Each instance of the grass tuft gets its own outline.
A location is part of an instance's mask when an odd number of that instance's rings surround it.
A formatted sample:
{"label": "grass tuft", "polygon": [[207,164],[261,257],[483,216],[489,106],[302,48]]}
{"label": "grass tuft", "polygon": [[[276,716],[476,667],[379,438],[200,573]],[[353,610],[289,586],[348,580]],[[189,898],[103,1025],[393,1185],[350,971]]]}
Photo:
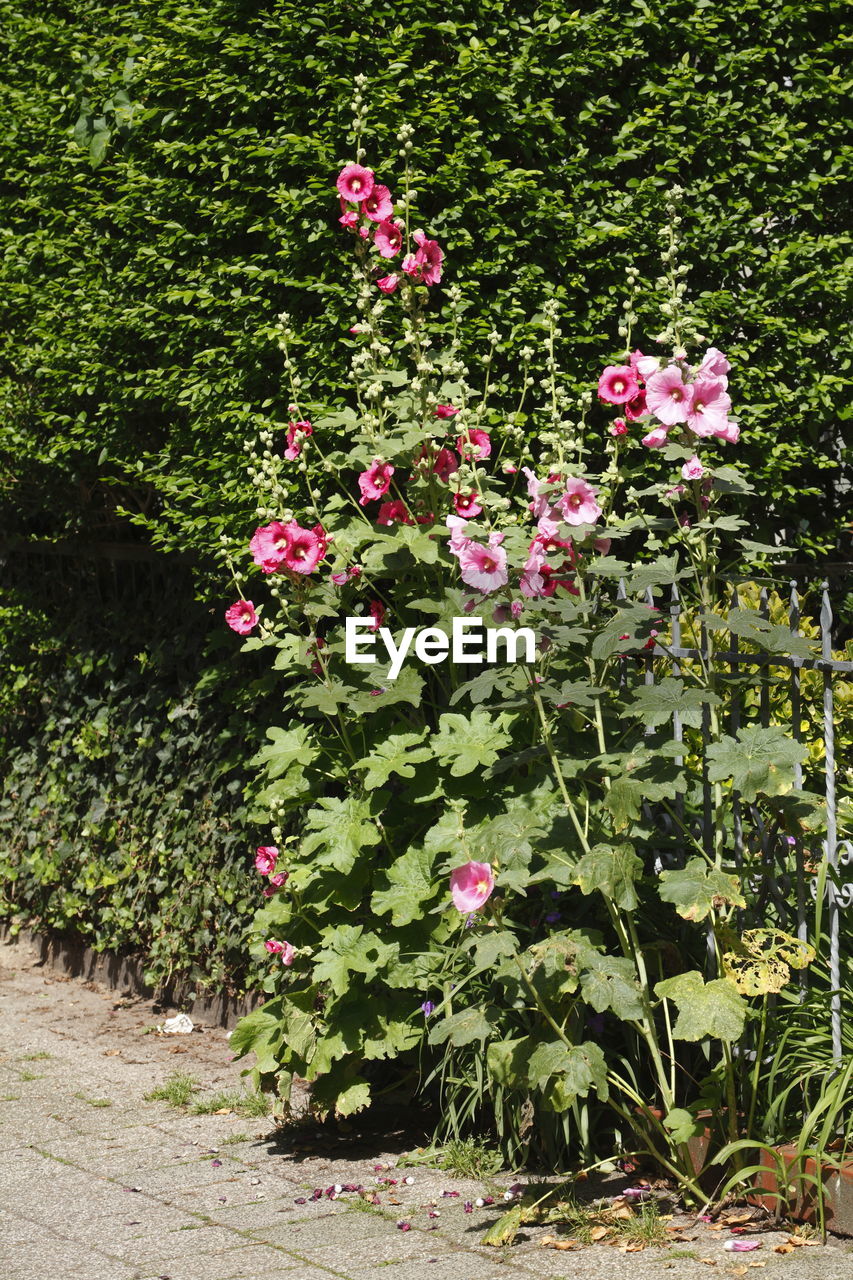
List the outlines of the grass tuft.
{"label": "grass tuft", "polygon": [[241,1116],[249,1118],[266,1117],[270,1112],[269,1101],[263,1092],[235,1089],[222,1091],[204,1099],[195,1102],[192,1109],[194,1114],[211,1114],[228,1109]]}
{"label": "grass tuft", "polygon": [[166,1079],[162,1085],[156,1087],[144,1096],[145,1101],[164,1101],[173,1107],[180,1107],[188,1105],[192,1097],[201,1087],[199,1081],[194,1077],[186,1073],[178,1071]]}
{"label": "grass tuft", "polygon": [[445,1171],[456,1177],[482,1180],[499,1172],[503,1166],[503,1158],[497,1149],[473,1138],[461,1139],[452,1139],[440,1146],[427,1148],[420,1152],[411,1154],[399,1161],[400,1165],[424,1165]]}

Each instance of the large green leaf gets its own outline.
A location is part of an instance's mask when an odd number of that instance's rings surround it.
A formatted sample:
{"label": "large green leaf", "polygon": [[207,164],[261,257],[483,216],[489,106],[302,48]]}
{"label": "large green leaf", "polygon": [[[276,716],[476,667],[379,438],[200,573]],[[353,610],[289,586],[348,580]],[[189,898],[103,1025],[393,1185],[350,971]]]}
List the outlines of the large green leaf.
{"label": "large green leaf", "polygon": [[772,796],[786,793],[794,787],[794,766],[804,761],[808,753],[806,747],[796,742],[780,727],[751,725],[739,729],[736,738],[726,735],[718,742],[710,744],[707,749],[709,779],[714,782],[730,779],[745,801],[752,802],[761,794]]}
{"label": "large green leaf", "polygon": [[679,915],[688,920],[701,921],[711,914],[716,906],[725,905],[745,907],[746,903],[741,891],[738,877],[711,866],[698,856],[689,860],[684,868],[664,871],[660,874],[658,891],[661,899],[674,905]]}
{"label": "large green leaf", "polygon": [[308,834],[303,838],[301,852],[303,856],[314,854],[317,863],[330,865],[344,873],[350,871],[361,849],[380,843],[381,835],[371,814],[369,803],[352,795],[342,799],[331,797],[321,799],[308,813]]}
{"label": "large green leaf", "polygon": [[691,687],[685,688],[683,680],[667,677],[653,684],[641,685],[635,689],[631,709],[648,727],[654,728],[661,724],[671,721],[674,714],[679,714],[682,724],[699,727],[701,723],[703,705],[718,705],[721,700],[718,696],[700,688]]}
{"label": "large green leaf", "polygon": [[259,750],[249,763],[262,767],[270,779],[280,778],[296,763],[302,771],[317,755],[316,749],[309,745],[310,732],[306,726],[299,725],[289,730],[274,727],[267,729],[266,735],[271,741]]}
{"label": "large green leaf", "polygon": [[747,1004],[738,992],[734,982],[727,978],[716,979],[706,983],[699,971],[691,971],[657,983],[655,990],[657,996],[673,1000],[680,1012],[672,1032],[675,1038],[690,1041],[697,1041],[710,1037],[729,1042],[736,1041],[742,1034],[747,1012]]}
{"label": "large green leaf", "polygon": [[586,1002],[599,1013],[609,1009],[622,1021],[640,1020],[644,1014],[640,990],[633,962],[626,958],[601,955],[592,955],[586,959],[586,966],[581,976],[581,991]]}
{"label": "large green leaf", "polygon": [[492,1035],[498,1011],[492,1008],[484,1012],[479,1006],[473,1006],[434,1022],[428,1037],[430,1045],[438,1045],[449,1041],[457,1047],[466,1045],[478,1040],[483,1042]]}
{"label": "large green leaf", "polygon": [[418,745],[423,741],[425,730],[420,733],[403,733],[390,735],[371,749],[370,753],[352,767],[359,769],[365,769],[364,784],[367,789],[373,789],[383,785],[393,772],[408,779],[415,775],[415,765],[431,758],[433,753],[429,748]]}
{"label": "large green leaf", "polygon": [[450,764],[450,772],[454,777],[464,776],[476,770],[482,770],[495,763],[501,750],[510,744],[510,738],[504,727],[504,716],[494,717],[484,710],[477,707],[469,716],[449,712],[441,715],[438,732],[433,734],[430,744],[436,757],[445,764]]}
{"label": "large green leaf", "polygon": [[437,884],[433,871],[435,854],[422,848],[412,847],[393,863],[386,872],[386,886],[375,891],[371,900],[371,909],[379,915],[391,912],[391,924],[396,927],[405,925],[422,917],[424,906],[442,888],[447,886]]}
{"label": "large green leaf", "polygon": [[642,862],[628,843],[613,846],[598,844],[580,859],[574,871],[574,883],[587,895],[599,891],[617,906],[626,910],[634,910],[638,904],[635,885],[643,870]]}
{"label": "large green leaf", "polygon": [[591,1088],[595,1088],[601,1098],[607,1098],[607,1069],[603,1053],[598,1045],[588,1042],[578,1045],[567,1046],[561,1039],[540,1044],[530,1056],[528,1064],[528,1082],[532,1088],[545,1089],[553,1080],[554,1084],[549,1092],[552,1109],[566,1109],[576,1097],[586,1097]]}
{"label": "large green leaf", "polygon": [[325,935],[323,946],[316,952],[313,972],[314,982],[328,981],[336,995],[342,995],[348,990],[352,973],[358,973],[369,979],[375,977],[387,964],[395,959],[399,949],[396,943],[390,944],[383,942],[377,934],[372,932],[365,933],[362,926],[340,925]]}

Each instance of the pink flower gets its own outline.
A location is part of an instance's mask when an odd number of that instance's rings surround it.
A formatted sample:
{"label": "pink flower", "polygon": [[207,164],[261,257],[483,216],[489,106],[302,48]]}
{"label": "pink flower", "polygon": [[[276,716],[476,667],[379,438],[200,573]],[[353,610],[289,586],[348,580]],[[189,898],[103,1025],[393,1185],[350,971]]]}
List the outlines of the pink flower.
{"label": "pink flower", "polygon": [[420,268],[420,277],[427,286],[440,282],[442,274],[443,252],[436,241],[427,238],[422,230],[414,230],[413,239],[419,247],[415,255],[415,260]]}
{"label": "pink flower", "polygon": [[465,519],[457,515],[449,515],[447,519],[446,523],[451,532],[449,547],[451,553],[458,556],[470,543],[471,541],[463,531],[466,525]]}
{"label": "pink flower", "polygon": [[282,942],[273,939],[269,939],[264,942],[264,946],[268,953],[279,955],[282,963],[286,966],[292,965],[294,956],[294,947],[288,942]]}
{"label": "pink flower", "polygon": [[697,455],[694,454],[689,460],[684,463],[681,470],[682,477],[687,480],[698,480],[705,474],[705,470]]}
{"label": "pink flower", "polygon": [[414,254],[410,253],[404,256],[401,265],[401,270],[406,274],[414,278],[419,279],[421,269]]}
{"label": "pink flower", "polygon": [[[491,456],[491,441],[489,433],[481,429],[476,428],[467,430],[467,434],[460,435],[457,440],[457,448],[465,461],[475,458],[483,460]],[[470,449],[468,444],[470,438]]]}
{"label": "pink flower", "polygon": [[601,400],[608,403],[619,404],[626,403],[635,397],[639,389],[637,379],[634,371],[630,366],[620,365],[606,367],[600,376],[598,386],[598,395]]}
{"label": "pink flower", "polygon": [[294,460],[300,455],[304,439],[313,434],[313,427],[309,420],[301,420],[289,425],[286,441],[287,446],[284,452],[284,457],[289,460]]}
{"label": "pink flower", "polygon": [[548,502],[545,496],[539,494],[543,483],[536,476],[530,468],[525,467],[521,470],[527,478],[527,486],[528,496],[532,499],[530,509],[535,519],[541,518],[549,509]]}
{"label": "pink flower", "polygon": [[368,469],[358,477],[358,482],[361,493],[360,505],[365,505],[368,501],[380,498],[389,490],[395,467],[376,458]]}
{"label": "pink flower", "polygon": [[746,1252],[755,1250],[761,1247],[761,1242],[754,1240],[737,1239],[735,1240],[728,1240],[723,1243],[723,1250],[731,1252]]}
{"label": "pink flower", "polygon": [[733,444],[738,442],[740,433],[740,429],[735,421],[729,420],[726,426],[716,431],[715,435],[719,438]]}
{"label": "pink flower", "polygon": [[377,632],[384,623],[386,610],[380,602],[374,600],[370,602],[369,610],[372,620],[372,624],[371,629]]}
{"label": "pink flower", "polygon": [[660,361],[658,357],[646,356],[638,349],[633,352],[629,358],[629,362],[637,377],[645,381],[655,372],[660,368]]}
{"label": "pink flower", "polygon": [[730,369],[730,364],[726,357],[716,347],[709,347],[706,352],[697,372],[697,379],[705,375],[725,379]]}
{"label": "pink flower", "polygon": [[249,634],[257,624],[258,617],[252,602],[248,600],[241,599],[229,607],[225,612],[225,617],[227,624],[232,630],[241,635]]}
{"label": "pink flower", "polygon": [[445,448],[441,448],[436,455],[433,461],[431,469],[439,478],[444,483],[448,483],[450,476],[458,470],[458,459],[452,449]]}
{"label": "pink flower", "polygon": [[383,503],[380,507],[378,515],[376,519],[378,524],[391,525],[395,523],[412,524],[413,522],[405,505],[401,500],[397,499],[390,502]]}
{"label": "pink flower", "polygon": [[399,275],[393,273],[382,277],[376,281],[378,287],[384,294],[389,295],[396,291],[400,279]]}
{"label": "pink flower", "polygon": [[254,562],[267,574],[275,572],[281,567],[289,540],[288,527],[278,520],[257,529],[249,545]]}
{"label": "pink flower", "polygon": [[655,373],[648,380],[645,391],[648,409],[666,426],[672,426],[686,421],[691,403],[691,388],[684,383],[681,369],[675,365],[670,366]]}
{"label": "pink flower", "polygon": [[453,502],[457,514],[465,519],[473,518],[482,513],[483,509],[477,500],[478,496],[473,490],[467,493],[458,492],[453,495]]}
{"label": "pink flower", "polygon": [[492,533],[489,539],[489,545],[485,547],[470,540],[459,552],[460,571],[463,582],[486,593],[496,590],[508,582],[507,559],[506,552],[498,545],[504,535]]}
{"label": "pink flower", "polygon": [[657,427],[644,436],[640,442],[647,448],[661,448],[667,443],[667,428],[663,427]]}
{"label": "pink flower", "polygon": [[451,872],[450,879],[451,894],[455,907],[464,914],[468,914],[481,908],[492,894],[495,886],[495,881],[491,864],[470,861]]}
{"label": "pink flower", "polygon": [[263,889],[263,897],[268,898],[274,896],[278,889],[285,885],[289,877],[289,872],[286,871],[269,876],[269,884]]}
{"label": "pink flower", "polygon": [[293,572],[303,575],[313,572],[326,553],[328,542],[322,527],[317,525],[310,529],[301,528],[295,520],[287,525],[289,540],[284,552],[283,560],[286,568]]}
{"label": "pink flower", "polygon": [[686,416],[688,427],[699,437],[718,435],[728,427],[728,412],[731,407],[731,401],[726,389],[726,378],[699,377],[692,387],[692,402],[689,407]]}
{"label": "pink flower", "polygon": [[390,218],[379,223],[374,234],[374,243],[380,255],[384,258],[393,258],[400,250],[403,243],[403,228]]}
{"label": "pink flower", "polygon": [[341,225],[348,229],[354,229],[358,224],[358,215],[352,210],[345,210],[338,220]]}
{"label": "pink flower", "polygon": [[603,512],[596,500],[596,490],[580,477],[571,477],[566,482],[566,491],[554,505],[560,510],[566,523],[576,525],[596,522]]}
{"label": "pink flower", "polygon": [[626,417],[629,421],[635,421],[641,418],[647,414],[648,410],[645,390],[640,390],[635,397],[624,405],[624,410]]}
{"label": "pink flower", "polygon": [[393,212],[393,204],[390,192],[386,186],[374,182],[371,192],[361,203],[361,211],[370,221],[381,222],[390,218]]}
{"label": "pink flower", "polygon": [[258,872],[263,875],[269,875],[274,871],[279,854],[279,849],[275,846],[261,846],[257,848],[255,858],[255,867]]}
{"label": "pink flower", "polygon": [[461,411],[456,407],[449,404],[439,404],[434,411],[434,416],[440,419],[447,420],[457,415]]}
{"label": "pink flower", "polygon": [[336,181],[337,190],[342,198],[351,203],[360,203],[368,198],[373,190],[375,181],[373,171],[354,163],[349,163],[343,168]]}
{"label": "pink flower", "polygon": [[616,438],[627,434],[629,429],[626,420],[622,418],[616,418],[609,428],[609,433]]}

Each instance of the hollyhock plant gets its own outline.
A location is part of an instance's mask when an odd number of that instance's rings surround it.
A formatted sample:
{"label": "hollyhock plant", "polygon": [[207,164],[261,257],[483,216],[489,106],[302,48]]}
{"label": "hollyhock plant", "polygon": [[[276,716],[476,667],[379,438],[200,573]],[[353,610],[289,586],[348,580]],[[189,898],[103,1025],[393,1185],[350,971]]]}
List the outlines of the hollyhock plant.
{"label": "hollyhock plant", "polygon": [[381,292],[387,295],[393,294],[398,287],[400,278],[398,274],[393,273],[382,277],[376,281],[377,286]]}
{"label": "hollyhock plant", "polygon": [[686,416],[687,424],[694,433],[701,438],[720,435],[728,428],[728,413],[731,407],[731,401],[726,389],[727,383],[726,378],[700,377],[692,385],[692,397]]}
{"label": "hollyhock plant", "polygon": [[351,163],[344,166],[336,181],[336,187],[341,197],[347,202],[359,204],[371,196],[375,183],[373,171],[355,163]]}
{"label": "hollyhock plant", "polygon": [[294,947],[288,942],[283,942],[273,939],[267,939],[264,943],[264,947],[269,954],[279,956],[282,964],[288,967],[292,965],[295,953]]}
{"label": "hollyhock plant", "polygon": [[637,378],[631,366],[619,365],[621,366],[607,366],[600,376],[598,386],[598,397],[604,402],[614,404],[623,404],[631,400],[637,395],[639,388]]}
{"label": "hollyhock plant", "polygon": [[493,893],[495,886],[495,879],[492,867],[489,863],[470,861],[450,872],[450,889],[454,906],[461,912],[466,914],[479,910]]}
{"label": "hollyhock plant", "polygon": [[376,520],[377,524],[385,525],[404,524],[412,525],[413,521],[403,501],[398,499],[381,504]]}
{"label": "hollyhock plant", "polygon": [[597,490],[579,477],[571,477],[566,482],[566,490],[554,505],[561,513],[565,522],[571,525],[590,524],[595,523],[602,514],[602,510],[596,499]]}
{"label": "hollyhock plant", "polygon": [[247,635],[254,629],[258,622],[258,616],[252,601],[241,599],[230,606],[225,612],[226,624],[239,635]]}
{"label": "hollyhock plant", "polygon": [[437,283],[441,280],[442,272],[443,252],[436,241],[428,239],[422,230],[414,230],[413,239],[418,246],[415,256],[415,261],[420,269],[420,278],[424,284],[429,286]]}
{"label": "hollyhock plant", "polygon": [[302,528],[294,519],[287,526],[288,539],[283,552],[282,562],[284,567],[294,573],[305,575],[313,572],[326,554],[328,543],[325,533],[321,526],[317,525],[310,529]]}
{"label": "hollyhock plant", "polygon": [[390,219],[393,213],[393,203],[389,187],[375,182],[370,193],[361,203],[361,211],[370,221],[381,222]]}
{"label": "hollyhock plant", "polygon": [[396,468],[376,457],[370,467],[358,477],[358,482],[361,493],[360,505],[365,505],[370,501],[383,497],[388,492],[395,469]]}
{"label": "hollyhock plant", "polygon": [[446,420],[452,418],[458,414],[460,410],[451,404],[439,404],[433,411],[435,417]]}
{"label": "hollyhock plant", "polygon": [[691,402],[691,388],[685,384],[682,371],[677,365],[671,365],[651,375],[646,384],[645,396],[648,409],[663,424],[669,427],[686,422]]}
{"label": "hollyhock plant", "polygon": [[381,257],[388,259],[395,257],[401,250],[403,243],[404,228],[391,219],[385,219],[377,225],[373,242]]}
{"label": "hollyhock plant", "polygon": [[506,551],[499,545],[505,535],[501,533],[491,533],[487,547],[470,540],[459,553],[460,573],[463,581],[468,585],[487,594],[507,584],[509,580]]}
{"label": "hollyhock plant", "polygon": [[460,435],[457,440],[457,448],[463,460],[468,461],[473,458],[483,461],[491,456],[491,438],[488,432],[478,428],[468,429],[466,434]]}
{"label": "hollyhock plant", "polygon": [[286,441],[286,448],[284,452],[284,457],[289,460],[294,460],[300,456],[304,440],[313,434],[313,426],[309,420],[300,420],[289,425]]}
{"label": "hollyhock plant", "polygon": [[470,491],[466,493],[458,492],[453,495],[453,502],[456,513],[465,519],[474,518],[482,513],[483,508],[478,501],[478,494],[474,491]]}
{"label": "hollyhock plant", "polygon": [[277,846],[261,846],[257,848],[255,858],[255,867],[258,872],[263,875],[269,875],[274,871],[279,855],[279,850]]}

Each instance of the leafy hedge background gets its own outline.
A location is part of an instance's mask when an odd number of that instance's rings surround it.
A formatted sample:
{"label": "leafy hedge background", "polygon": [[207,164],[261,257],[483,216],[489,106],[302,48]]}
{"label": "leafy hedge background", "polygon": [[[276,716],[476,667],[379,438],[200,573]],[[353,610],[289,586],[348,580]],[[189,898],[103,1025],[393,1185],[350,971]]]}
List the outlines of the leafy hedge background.
{"label": "leafy hedge background", "polygon": [[[0,535],[11,563],[15,541],[136,542],[195,559],[195,586],[208,608],[195,610],[180,572],[165,590],[143,589],[152,648],[168,654],[177,629],[195,656],[186,690],[201,680],[211,712],[204,731],[210,776],[224,777],[237,756],[223,707],[264,705],[254,675],[205,657],[206,638],[220,626],[222,581],[204,558],[224,528],[254,528],[252,499],[240,471],[244,437],[261,425],[280,433],[288,398],[270,325],[285,308],[301,338],[297,355],[315,401],[342,401],[352,315],[346,238],[337,225],[332,180],[348,157],[353,75],[369,77],[369,160],[393,188],[401,172],[395,132],[413,122],[420,220],[448,251],[445,283],[460,283],[470,300],[465,335],[476,348],[497,322],[502,370],[510,373],[546,297],[561,301],[562,365],[576,390],[591,389],[603,357],[617,352],[625,270],[633,262],[652,287],[639,300],[642,342],[659,326],[655,288],[662,231],[662,193],[676,181],[686,189],[684,236],[694,262],[689,285],[705,330],[733,361],[744,437],[738,454],[759,491],[747,513],[761,539],[780,532],[798,560],[849,559],[850,351],[843,343],[849,282],[849,138],[840,3],[677,0],[623,4],[446,3],[438,21],[412,2],[378,10],[327,0],[304,6],[277,0],[140,0],[117,21],[114,5],[0,1],[0,42],[5,70],[0,96],[0,344]],[[17,860],[5,910],[57,924],[75,917],[101,944],[153,947],[126,910],[140,901],[134,876],[75,890],[74,913],[57,910],[60,829],[84,859],[81,830],[68,819],[74,797],[95,796],[106,778],[121,805],[137,768],[170,795],[170,774],[125,731],[111,738],[109,765],[74,748],[75,785],[70,793],[63,760],[98,706],[120,702],[122,725],[150,716],[153,736],[178,732],[133,665],[138,649],[126,610],[115,610],[108,639],[83,680],[90,642],[51,597],[50,573],[18,573],[2,617],[5,772],[0,839]],[[239,815],[214,787],[208,796],[212,826],[194,828],[211,864],[236,880],[233,929],[238,929],[254,830],[222,832],[222,811]],[[159,899],[182,901],[181,930],[205,929],[201,875],[196,906],[186,907],[186,877],[171,868]],[[193,973],[211,976],[237,953],[232,943],[191,947]],[[125,867],[134,840],[122,827],[96,855]],[[18,784],[47,765],[59,788],[51,797]],[[186,837],[178,806],[164,811],[167,847]],[[31,844],[23,851],[18,833],[25,818]],[[185,768],[200,768],[190,746]]]}

